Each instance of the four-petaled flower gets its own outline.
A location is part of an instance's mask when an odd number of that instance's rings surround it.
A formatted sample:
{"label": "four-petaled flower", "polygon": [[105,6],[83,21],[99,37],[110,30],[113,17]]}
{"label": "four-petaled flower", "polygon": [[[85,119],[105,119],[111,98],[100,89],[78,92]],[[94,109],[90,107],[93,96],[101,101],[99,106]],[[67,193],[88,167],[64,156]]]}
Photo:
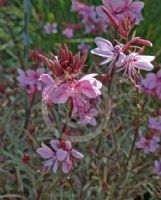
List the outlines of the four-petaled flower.
{"label": "four-petaled flower", "polygon": [[137,53],[132,53],[128,55],[122,54],[122,59],[117,61],[116,65],[120,70],[124,70],[124,74],[125,74],[132,80],[136,80],[134,79],[139,78],[139,70],[151,71],[153,69],[153,65],[151,63],[154,59],[155,58],[154,56],[150,56],[140,55]]}
{"label": "four-petaled flower", "polygon": [[70,141],[56,140],[51,140],[50,143],[51,148],[44,144],[41,145],[43,146],[37,149],[37,153],[46,161],[43,162],[43,166],[48,170],[50,170],[52,167],[53,172],[56,173],[58,169],[58,167],[60,164],[63,172],[63,173],[68,174],[71,172],[75,164],[75,160],[77,159],[81,159],[84,157],[83,154],[82,154],[74,149],[73,149]]}
{"label": "four-petaled flower", "polygon": [[[121,45],[119,45],[113,46],[111,42],[107,40],[100,37],[96,37],[95,40],[95,42],[97,46],[98,47],[94,49],[90,51],[92,52],[90,53],[103,57],[104,59],[105,60],[101,62],[100,65],[102,65],[110,63],[109,68],[109,73],[111,74],[115,68],[116,64],[116,61],[119,60],[121,62],[125,61],[124,60],[124,56],[121,54],[123,54],[122,50]],[[123,57],[123,61],[122,59]]]}
{"label": "four-petaled flower", "polygon": [[19,75],[17,79],[18,79],[19,83],[21,89],[26,89],[28,93],[32,95],[33,94],[38,91],[41,91],[42,89],[42,82],[39,80],[41,75],[44,74],[44,70],[41,68],[39,68],[35,70],[28,69],[27,71],[23,71],[22,69],[18,69],[18,71]]}
{"label": "four-petaled flower", "polygon": [[160,137],[156,136],[154,136],[151,138],[147,138],[142,136],[138,142],[136,142],[136,147],[143,150],[145,154],[149,154],[151,152],[156,152],[160,146],[158,143],[160,142]]}

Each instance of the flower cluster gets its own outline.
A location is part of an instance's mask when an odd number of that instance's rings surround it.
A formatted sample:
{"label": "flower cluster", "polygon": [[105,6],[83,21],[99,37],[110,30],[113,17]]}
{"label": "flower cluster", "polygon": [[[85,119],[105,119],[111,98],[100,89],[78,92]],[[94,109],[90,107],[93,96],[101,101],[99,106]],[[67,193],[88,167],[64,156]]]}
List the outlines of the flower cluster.
{"label": "flower cluster", "polygon": [[51,140],[50,143],[51,148],[44,144],[41,145],[43,146],[37,149],[37,153],[46,161],[43,162],[43,166],[44,166],[46,170],[48,170],[52,169],[54,173],[56,173],[58,169],[59,165],[61,165],[62,170],[64,174],[68,174],[71,172],[75,165],[75,160],[77,159],[81,159],[84,157],[83,154],[82,154],[74,149],[73,149],[70,141],[56,140]]}
{"label": "flower cluster", "polygon": [[141,55],[137,52],[132,52],[129,54],[126,53],[127,48],[130,49],[130,45],[134,43],[142,44],[149,45],[150,47],[150,42],[148,43],[148,41],[138,38],[133,38],[129,43],[124,45],[119,43],[114,46],[111,42],[102,38],[98,37],[95,40],[97,46],[98,47],[90,51],[92,52],[90,53],[103,57],[105,60],[99,64],[102,65],[110,63],[109,68],[109,73],[112,74],[115,70],[119,71],[123,70],[127,77],[131,79],[132,81],[137,79],[139,76],[139,70],[142,69],[148,71],[152,70],[154,66],[150,63],[154,60],[155,56],[149,56]]}
{"label": "flower cluster", "polygon": [[142,90],[149,95],[154,95],[158,97],[160,100],[161,98],[161,70],[160,70],[156,73],[150,73],[146,75],[146,78],[142,79],[141,82]]}
{"label": "flower cluster", "polygon": [[85,28],[85,32],[88,33],[92,33],[105,32],[107,29],[108,25],[108,21],[106,17],[99,11],[100,10],[95,8],[97,7],[87,5],[87,4],[80,2],[82,1],[76,0],[72,0],[72,10],[78,13],[78,14],[81,18],[81,23]]}
{"label": "flower cluster", "polygon": [[52,23],[47,22],[44,27],[45,31],[47,34],[54,33],[54,34],[57,33],[57,23],[50,24]]}
{"label": "flower cluster", "polygon": [[144,6],[144,3],[140,1],[126,0],[103,0],[103,3],[104,5],[115,19],[119,22],[122,19],[126,18],[133,19],[135,20],[135,24],[139,24],[142,19],[142,17],[141,12]]}
{"label": "flower cluster", "polygon": [[41,68],[39,68],[35,70],[28,69],[27,71],[21,70],[23,69],[18,69],[18,71],[19,75],[17,79],[18,79],[19,83],[21,89],[23,89],[27,90],[27,93],[31,95],[32,95],[37,92],[40,91],[42,91],[42,82],[40,81],[40,77],[43,73],[44,75],[44,70]]}
{"label": "flower cluster", "polygon": [[48,103],[63,104],[70,101],[72,105],[72,117],[79,118],[83,124],[87,124],[96,125],[95,119],[97,112],[93,107],[91,100],[95,99],[101,95],[101,91],[100,90],[102,86],[101,82],[95,79],[96,74],[90,74],[86,75],[79,79],[79,75],[86,59],[86,52],[81,59],[79,53],[74,56],[73,55],[66,45],[64,45],[64,49],[59,45],[58,58],[51,53],[52,60],[42,55],[40,55],[43,61],[56,78],[54,81],[52,77],[47,74],[43,74],[39,79],[46,85],[42,93],[42,97],[44,101]]}

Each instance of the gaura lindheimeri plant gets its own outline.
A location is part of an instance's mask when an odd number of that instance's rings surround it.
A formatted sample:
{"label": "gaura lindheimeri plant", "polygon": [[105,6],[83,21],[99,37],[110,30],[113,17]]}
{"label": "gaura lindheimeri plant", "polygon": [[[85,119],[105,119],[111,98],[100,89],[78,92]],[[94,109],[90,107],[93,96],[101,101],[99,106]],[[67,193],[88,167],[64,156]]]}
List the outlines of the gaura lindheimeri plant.
{"label": "gaura lindheimeri plant", "polygon": [[76,159],[81,159],[84,157],[83,154],[72,148],[72,145],[70,141],[56,140],[51,140],[50,143],[51,148],[44,144],[41,145],[43,146],[37,149],[37,153],[45,160],[43,163],[43,165],[47,171],[51,169],[55,173],[57,172],[59,165],[63,172],[63,173],[67,174],[71,173],[76,163]]}
{"label": "gaura lindheimeri plant", "polygon": [[[104,60],[99,64],[102,65],[109,64],[109,72],[111,76],[114,72],[120,71],[124,71],[124,75],[125,75],[132,81],[136,83],[139,78],[140,70],[150,71],[153,69],[153,65],[151,63],[154,59],[156,57],[152,56],[142,55],[143,50],[144,46],[148,46],[151,47],[152,45],[150,41],[137,37],[132,37],[130,40],[130,33],[132,29],[134,26],[135,21],[130,19],[127,18],[129,17],[124,16],[124,20],[122,20],[118,21],[114,15],[110,11],[104,7],[100,7],[100,8],[104,14],[108,17],[111,22],[111,23],[115,29],[119,30],[119,31],[121,42],[117,41],[116,39],[113,45],[109,40],[108,40],[98,37],[95,40],[97,46],[98,47],[90,51],[93,54],[95,54],[104,58]],[[113,5],[109,2],[111,1],[106,1],[106,4]],[[130,1],[125,3],[125,4],[129,5],[129,3],[132,4],[132,2]],[[124,4],[121,4],[122,0],[121,2],[120,0],[120,6]],[[116,4],[118,7],[119,8],[119,3],[118,5]],[[126,22],[128,23],[124,23],[124,21]],[[123,39],[124,42],[122,42]]]}
{"label": "gaura lindheimeri plant", "polygon": [[40,79],[44,84],[45,86],[43,90],[42,95],[43,100],[47,103],[63,104],[67,102],[71,104],[72,110],[72,117],[78,117],[83,124],[87,124],[96,125],[95,119],[97,112],[93,107],[91,100],[96,98],[100,96],[101,92],[100,90],[102,86],[101,82],[96,79],[97,74],[89,74],[84,76],[80,79],[80,74],[87,56],[85,52],[82,58],[81,58],[79,53],[74,56],[65,44],[64,49],[59,45],[58,56],[56,57],[51,52],[52,60],[42,55],[38,55],[46,65],[49,70],[53,73],[54,79],[47,74],[43,74]]}

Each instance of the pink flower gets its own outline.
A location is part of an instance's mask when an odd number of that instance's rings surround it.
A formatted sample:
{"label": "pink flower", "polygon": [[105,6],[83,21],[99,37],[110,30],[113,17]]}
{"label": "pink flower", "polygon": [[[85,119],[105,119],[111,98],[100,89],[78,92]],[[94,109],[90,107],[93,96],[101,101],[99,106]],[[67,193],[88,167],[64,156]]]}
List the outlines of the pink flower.
{"label": "pink flower", "polygon": [[97,113],[96,109],[92,108],[90,103],[90,99],[94,99],[101,95],[101,91],[99,90],[103,87],[102,86],[101,82],[100,82],[94,78],[97,74],[90,74],[86,75],[79,80],[75,80],[67,82],[63,82],[58,79],[54,81],[48,74],[43,74],[40,78],[41,81],[46,85],[42,93],[42,97],[44,101],[50,103],[63,104],[65,103],[71,98],[73,105],[72,117],[79,117],[82,124],[88,124],[95,125],[97,124],[95,118],[97,114]]}
{"label": "pink flower", "polygon": [[155,94],[156,84],[155,85],[156,81],[156,75],[153,73],[148,73],[145,79],[141,79],[141,82],[142,90],[148,94],[153,95],[151,94]]}
{"label": "pink flower", "polygon": [[106,59],[99,64],[102,65],[106,64],[111,63],[109,66],[109,71],[110,73],[114,70],[116,61],[119,59],[121,63],[122,62],[123,62],[125,58],[123,55],[122,49],[120,45],[113,46],[111,42],[107,40],[100,37],[96,37],[95,40],[95,42],[97,46],[98,47],[92,50],[91,49],[91,53],[102,57]]}
{"label": "pink flower", "polygon": [[73,37],[73,29],[71,28],[65,28],[65,29],[62,33],[65,37],[69,38],[69,39]]}
{"label": "pink flower", "polygon": [[78,49],[82,51],[80,52],[88,51],[90,49],[90,45],[84,43],[80,43],[82,44],[78,45]]}
{"label": "pink flower", "polygon": [[45,32],[49,34],[50,33],[57,33],[57,23],[50,24],[52,23],[46,23],[44,27],[45,31]]}
{"label": "pink flower", "polygon": [[100,12],[99,8],[97,9],[96,7],[88,5],[83,3],[78,0],[72,0],[72,10],[78,13],[78,15],[82,18],[81,23],[83,25],[85,29],[85,33],[92,33],[105,32],[107,30],[108,22],[106,16],[105,16]]}
{"label": "pink flower", "polygon": [[153,65],[151,63],[155,58],[154,56],[150,56],[140,55],[137,53],[132,53],[126,56],[125,53],[123,56],[122,54],[122,59],[117,61],[116,66],[121,69],[119,70],[124,70],[124,74],[125,74],[132,80],[134,80],[139,77],[138,72],[138,70],[143,69],[141,70],[150,71],[153,69]]}
{"label": "pink flower", "polygon": [[80,123],[84,125],[89,124],[93,126],[96,126],[97,124],[97,122],[95,118],[97,116],[98,112],[93,106],[92,108],[92,105],[90,101],[84,98],[79,99],[79,97],[75,97],[77,98],[73,98],[73,104],[72,117],[75,118],[79,117],[80,119]]}
{"label": "pink flower", "polygon": [[144,3],[140,1],[134,1],[134,2],[131,0],[103,0],[103,2],[105,6],[108,10],[113,16],[116,20],[120,21],[119,20],[124,17],[127,18],[134,18],[136,24],[139,24],[142,19],[141,12],[144,6]]}
{"label": "pink flower", "polygon": [[138,142],[136,142],[136,147],[143,150],[145,154],[149,154],[151,152],[156,152],[160,146],[158,143],[160,142],[160,138],[158,136],[154,136],[150,139],[148,139],[142,136]]}
{"label": "pink flower", "polygon": [[147,74],[146,78],[141,80],[141,84],[144,92],[148,93],[146,94],[154,95],[158,96],[159,99],[161,99],[161,70],[160,70],[155,74],[156,73],[151,73]]}
{"label": "pink flower", "polygon": [[64,44],[64,49],[60,46],[58,50],[59,54],[58,58],[51,53],[52,60],[42,56],[42,59],[53,74],[57,78],[54,80],[47,74],[43,74],[40,78],[44,85],[44,88],[42,92],[42,97],[45,103],[49,103],[62,104],[67,103],[69,99],[73,110],[72,113],[72,117],[79,117],[81,122],[84,124],[96,125],[96,121],[95,118],[97,114],[96,110],[94,108],[90,103],[91,99],[95,99],[102,94],[101,93],[102,83],[95,78],[96,74],[90,74],[86,75],[80,79],[77,78],[84,64],[86,57],[86,53],[81,59],[79,53],[73,56],[70,50]]}
{"label": "pink flower", "polygon": [[159,117],[150,117],[148,123],[149,128],[157,130],[157,131],[161,132],[161,116],[157,116]]}
{"label": "pink flower", "polygon": [[161,176],[161,160],[155,160],[154,165],[154,170],[157,175]]}
{"label": "pink flower", "polygon": [[34,70],[28,69],[26,72],[20,69],[18,69],[18,71],[19,75],[17,79],[18,79],[20,86],[21,89],[26,89],[29,94],[32,94],[38,91],[41,91],[42,89],[42,84],[40,80],[39,79],[42,74],[44,74],[44,70],[41,68],[36,69],[38,70]]}
{"label": "pink flower", "polygon": [[56,173],[58,169],[58,166],[61,165],[63,173],[67,174],[70,173],[74,166],[76,158],[77,159],[81,159],[84,157],[83,154],[82,154],[74,149],[73,149],[70,141],[56,140],[51,140],[50,143],[51,148],[44,144],[41,145],[43,146],[37,149],[37,153],[44,159],[47,161],[43,162],[43,166],[46,167],[47,170],[50,170],[52,167],[53,172]]}
{"label": "pink flower", "polygon": [[95,74],[90,74],[85,76],[78,81],[74,80],[73,82],[69,82],[65,83],[59,82],[59,80],[55,81],[48,75],[48,76],[45,74],[40,77],[40,80],[48,85],[48,86],[44,88],[42,98],[43,96],[44,101],[54,103],[64,103],[68,101],[69,97],[75,98],[74,97],[79,95],[83,95],[89,98],[95,98],[100,95],[101,95],[101,91],[100,90],[102,86],[102,84],[93,77],[97,75]]}

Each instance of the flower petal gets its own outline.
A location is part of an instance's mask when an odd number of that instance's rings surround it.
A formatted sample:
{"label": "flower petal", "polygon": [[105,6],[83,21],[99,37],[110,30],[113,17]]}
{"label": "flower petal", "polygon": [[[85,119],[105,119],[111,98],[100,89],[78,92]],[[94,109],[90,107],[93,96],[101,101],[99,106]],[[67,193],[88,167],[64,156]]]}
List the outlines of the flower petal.
{"label": "flower petal", "polygon": [[84,158],[84,155],[81,153],[73,149],[71,151],[72,156],[73,156],[78,159],[80,159]]}
{"label": "flower petal", "polygon": [[54,81],[51,77],[51,76],[47,74],[44,74],[40,76],[40,80],[47,85],[51,85]]}
{"label": "flower petal", "polygon": [[39,155],[43,158],[48,159],[46,158],[51,158],[54,154],[54,153],[47,145],[43,144],[42,143],[42,147],[41,147],[36,150]]}
{"label": "flower petal", "polygon": [[62,161],[65,160],[66,156],[67,156],[68,152],[61,149],[58,149],[56,153],[56,157],[58,161]]}

